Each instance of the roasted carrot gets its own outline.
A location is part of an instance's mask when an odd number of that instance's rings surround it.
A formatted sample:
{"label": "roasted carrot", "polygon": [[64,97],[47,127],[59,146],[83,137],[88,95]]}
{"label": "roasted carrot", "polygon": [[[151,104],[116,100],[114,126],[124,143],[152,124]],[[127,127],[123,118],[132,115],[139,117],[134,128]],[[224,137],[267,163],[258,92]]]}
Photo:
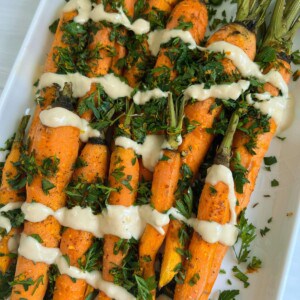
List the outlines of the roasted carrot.
{"label": "roasted carrot", "polygon": [[[36,174],[31,182],[27,184],[26,189],[27,193],[26,202],[36,201],[47,206],[52,209],[56,210],[64,206],[66,202],[66,195],[64,190],[72,175],[72,169],[78,155],[79,145],[79,138],[80,132],[78,128],[72,127],[62,127],[54,128],[46,127],[39,123],[37,127],[32,145],[35,160],[37,165],[41,165],[43,160],[56,158],[57,166],[57,170],[48,176],[45,176],[41,173]],[[31,278],[34,282],[43,279],[42,283],[37,286],[31,285],[26,291],[22,284],[18,284],[13,287],[11,299],[27,298],[34,299],[41,299],[45,294],[48,282],[48,277],[47,273],[49,266],[44,263],[35,263],[19,255],[18,259],[15,277],[27,279]],[[50,216],[45,220],[37,223],[25,222],[23,232],[28,235],[35,234],[39,235],[42,241],[43,246],[50,247],[57,247],[60,240],[60,225],[54,217]],[[43,187],[44,179],[51,183],[51,189],[46,191]],[[71,99],[70,86],[66,84],[64,90]]]}
{"label": "roasted carrot", "polygon": [[[106,178],[108,166],[108,150],[105,145],[88,143],[83,149],[80,155],[80,159],[85,162],[86,165],[76,169],[73,175],[73,181],[82,181],[88,184],[94,183],[99,180],[103,181]],[[70,260],[70,265],[78,267],[78,261],[83,259],[85,254],[92,244],[93,240],[93,234],[86,232],[69,228],[63,232],[60,247],[62,254],[68,256]],[[88,284],[83,280],[77,280],[74,282],[68,275],[60,275],[56,280],[56,284],[53,299],[66,299],[67,296],[71,299],[83,299]]]}
{"label": "roasted carrot", "polygon": [[[189,247],[191,258],[185,262],[184,266],[186,271],[185,275],[184,284],[176,284],[175,294],[174,299],[199,299],[205,286],[207,277],[208,277],[216,248],[219,243],[209,243],[202,239],[202,238],[198,233],[194,232]],[[208,182],[205,183],[199,202],[197,218],[204,221],[215,222],[222,224],[228,223],[231,216],[230,212],[229,191],[229,186],[225,183],[220,181],[213,185]],[[239,121],[239,113],[237,110],[232,116],[229,125],[222,143],[217,152],[214,162],[215,165],[222,165],[229,168],[231,149],[233,137]],[[197,274],[197,280],[193,280],[193,285],[189,283],[195,278],[195,274]],[[215,192],[211,192],[212,188]]]}
{"label": "roasted carrot", "polygon": [[[61,16],[50,51],[49,50],[44,68],[44,72],[50,72],[54,73],[57,72],[57,66],[55,57],[58,48],[65,48],[70,47],[64,42],[63,35],[64,35],[63,30],[63,25],[73,20],[77,13],[76,11],[72,12],[66,12]],[[53,101],[56,95],[56,87],[49,87],[41,91],[41,98],[45,100],[41,103],[38,103],[35,110],[29,132],[29,136],[30,140],[33,140],[37,126],[40,122],[39,117],[40,112],[44,109],[48,107]]]}
{"label": "roasted carrot", "polygon": [[[235,208],[238,215],[242,210],[246,208],[250,200],[251,195],[255,187],[256,180],[264,157],[269,147],[270,143],[276,132],[277,125],[272,118],[269,121],[270,130],[264,133],[258,134],[256,141],[255,154],[251,155],[245,147],[245,145],[249,140],[249,136],[239,130],[235,133],[233,144],[233,157],[235,157],[238,153],[241,159],[241,165],[246,168],[247,172],[245,178],[249,181],[244,185],[242,194],[236,193],[237,198],[239,205]],[[216,279],[219,273],[223,259],[228,249],[229,248],[219,243],[216,248],[211,267],[203,293],[199,299],[204,300],[208,299]],[[290,76],[286,76],[287,72],[288,64],[286,61],[278,60],[280,66],[279,71],[287,83],[288,83]],[[268,83],[264,84],[264,90],[275,96],[278,94],[278,90],[273,86]],[[245,126],[249,126],[252,124],[250,123]]]}
{"label": "roasted carrot", "polygon": [[[179,177],[180,161],[180,154],[176,151],[164,150],[164,156],[169,159],[159,161],[155,168],[151,190],[152,192],[151,202],[155,209],[162,212],[166,211],[172,207],[174,202],[174,195]],[[165,236],[157,232],[157,230],[150,225],[147,225],[145,230],[141,238],[139,246],[140,265],[145,279],[155,275],[154,267],[156,255],[164,240]],[[168,230],[168,224],[164,228],[165,232]],[[150,257],[151,259],[145,259],[145,257]]]}
{"label": "roasted carrot", "polygon": [[[138,187],[139,175],[139,166],[134,149],[127,149],[117,146],[111,155],[109,175],[109,186],[117,190],[116,191],[112,191],[109,198],[109,204],[114,205],[130,206],[134,204]],[[116,266],[120,266],[125,255],[120,250],[118,253],[114,253],[114,245],[119,241],[118,237],[111,235],[106,235],[104,238],[104,249],[103,272],[103,278],[109,281],[113,281],[113,277],[110,270]]]}
{"label": "roasted carrot", "polygon": [[[16,189],[12,187],[9,181],[15,178],[20,175],[15,163],[19,161],[22,151],[24,151],[23,146],[24,135],[30,116],[24,116],[22,119],[14,139],[11,150],[9,154],[6,159],[2,172],[2,177],[0,191],[0,204],[5,205],[9,203],[25,201],[25,187]],[[4,274],[7,270],[10,264],[12,259],[8,254],[10,253],[8,245],[9,240],[16,234],[20,231],[16,228],[12,228],[0,241],[0,253],[2,254],[0,257],[0,272]]]}

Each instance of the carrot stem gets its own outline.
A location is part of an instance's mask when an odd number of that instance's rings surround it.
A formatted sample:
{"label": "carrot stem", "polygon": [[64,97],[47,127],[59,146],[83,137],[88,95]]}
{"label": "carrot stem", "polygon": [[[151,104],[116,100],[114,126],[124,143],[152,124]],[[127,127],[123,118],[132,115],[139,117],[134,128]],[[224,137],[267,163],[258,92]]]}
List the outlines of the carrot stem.
{"label": "carrot stem", "polygon": [[17,142],[22,142],[24,138],[26,128],[28,124],[30,117],[30,115],[26,115],[22,117],[21,121],[15,136],[14,141]]}
{"label": "carrot stem", "polygon": [[177,102],[175,106],[174,103],[173,98],[171,93],[170,92],[168,97],[169,119],[169,127],[167,131],[168,137],[168,142],[171,147],[173,150],[177,150],[179,146],[179,136],[182,130],[183,122],[184,111],[185,103],[185,99],[183,98],[178,109]]}
{"label": "carrot stem", "polygon": [[271,2],[271,0],[264,0],[260,1],[256,0],[238,0],[237,3],[238,11],[237,9],[236,21],[244,23],[245,25],[254,31],[257,32],[258,28],[264,23],[265,19],[266,12]]}
{"label": "carrot stem", "polygon": [[291,55],[292,40],[297,31],[300,27],[300,0],[288,0],[290,1],[282,0],[277,0],[275,6],[268,30],[266,34],[265,38],[263,42],[263,47],[270,46],[274,47],[279,52],[284,52]]}
{"label": "carrot stem", "polygon": [[214,162],[216,164],[221,164],[227,167],[229,167],[230,160],[232,148],[232,143],[233,139],[237,126],[239,122],[239,114],[240,114],[239,110],[236,110],[232,115],[225,135],[219,148],[218,148]]}

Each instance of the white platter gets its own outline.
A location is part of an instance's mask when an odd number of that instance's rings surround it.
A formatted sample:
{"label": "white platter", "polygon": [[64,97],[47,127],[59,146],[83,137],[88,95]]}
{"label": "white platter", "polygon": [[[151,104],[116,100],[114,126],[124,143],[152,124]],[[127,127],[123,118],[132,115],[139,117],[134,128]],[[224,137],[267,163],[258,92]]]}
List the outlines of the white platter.
{"label": "white platter", "polygon": [[[227,270],[226,275],[220,274],[215,286],[214,291],[228,289],[240,289],[241,293],[237,299],[243,299],[247,300],[254,299],[262,300],[269,299],[284,299],[284,291],[297,235],[297,229],[300,223],[300,186],[298,182],[300,162],[300,135],[297,131],[300,126],[300,105],[296,100],[295,113],[295,120],[291,128],[280,135],[288,138],[283,142],[275,138],[267,155],[276,155],[279,162],[272,167],[272,172],[268,172],[262,169],[247,214],[250,220],[258,229],[258,237],[253,248],[252,253],[263,260],[263,268],[257,273],[249,275],[251,284],[247,289],[243,289],[240,282],[233,280],[233,276],[230,270],[235,263],[233,251],[229,251],[222,268]],[[0,146],[14,132],[21,117],[28,107],[33,107],[33,98],[32,85],[40,74],[45,58],[53,37],[47,28],[57,17],[64,0],[41,0],[25,39],[0,99],[0,118],[1,122],[0,133]],[[297,97],[300,93],[300,86],[299,81],[291,84],[291,92]],[[272,230],[263,238],[260,237],[259,230],[267,226]],[[279,187],[271,188],[270,181],[275,178],[280,182]],[[299,33],[295,43],[295,48],[300,48],[300,38]],[[267,225],[267,220],[273,216],[273,222]],[[226,283],[227,279],[232,280],[232,286]],[[258,201],[259,205],[254,208],[251,206]],[[271,194],[270,198],[263,197],[264,194]],[[294,213],[289,218],[286,214],[290,212]]]}

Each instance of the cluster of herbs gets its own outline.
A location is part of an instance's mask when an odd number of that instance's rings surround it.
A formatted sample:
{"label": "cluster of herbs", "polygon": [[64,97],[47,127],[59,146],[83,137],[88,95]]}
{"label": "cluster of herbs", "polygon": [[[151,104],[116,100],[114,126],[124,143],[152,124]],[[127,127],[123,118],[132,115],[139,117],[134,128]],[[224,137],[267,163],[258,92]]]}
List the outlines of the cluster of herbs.
{"label": "cluster of herbs", "polygon": [[[24,215],[20,208],[18,209],[11,210],[7,211],[4,211],[0,212],[0,215],[8,219],[9,219],[10,223],[13,228],[17,228],[21,226],[24,222]],[[5,229],[0,227],[0,236],[4,237],[7,233]],[[1,205],[0,203],[0,208],[5,205]]]}
{"label": "cluster of herbs", "polygon": [[143,179],[139,182],[135,204],[136,205],[145,205],[150,203],[151,195],[152,194],[151,191],[152,182],[151,181],[147,181]]}
{"label": "cluster of herbs", "polygon": [[[12,285],[9,283],[13,282],[14,278],[15,271],[16,265],[16,261],[12,261],[8,269],[4,274],[0,271],[0,299],[8,299],[11,294],[12,289]],[[1,252],[0,255],[1,257]]]}
{"label": "cluster of herbs", "polygon": [[48,179],[55,176],[58,170],[60,160],[56,156],[48,157],[44,158],[40,164],[37,163],[34,152],[28,153],[28,149],[27,144],[21,153],[19,160],[13,163],[13,164],[17,171],[17,174],[11,178],[8,179],[8,182],[12,189],[17,190],[24,188],[26,184],[30,185],[35,177],[39,174],[43,176],[42,181],[42,189],[45,194],[49,194],[49,191],[56,186]]}
{"label": "cluster of herbs", "polygon": [[[123,255],[125,255],[121,266],[117,266],[111,269],[110,272],[114,279],[114,283],[125,288],[129,292],[135,296],[139,300],[151,300],[152,296],[151,291],[156,290],[156,282],[154,276],[147,279],[143,279],[141,271],[139,264],[138,247],[138,241],[133,238],[129,240],[121,239],[115,244],[114,249],[114,254],[117,255],[121,251]],[[150,257],[144,257],[145,260],[149,261]]]}
{"label": "cluster of herbs", "polygon": [[[192,84],[205,84],[206,89],[212,85],[232,82],[240,77],[238,74],[227,75],[221,62],[225,55],[221,53],[206,53],[195,50],[191,50],[188,45],[182,42],[178,37],[163,45],[166,49],[164,54],[169,58],[172,64],[172,69],[166,66],[151,69],[150,71],[145,73],[144,82],[140,87],[142,90],[158,88],[164,91],[170,91],[173,96],[175,106],[180,106],[183,100],[182,93],[186,88]],[[158,133],[156,132],[165,131],[168,127],[168,102],[166,98],[159,98],[148,102],[142,106],[135,105],[135,115],[131,121],[133,138],[140,143],[144,141],[147,132]],[[191,131],[199,124],[193,123],[189,124],[186,118],[185,120],[186,127],[185,132]],[[179,24],[180,28],[185,28],[190,26],[189,22],[185,22],[182,20]],[[172,72],[176,72],[176,77],[170,81]]]}
{"label": "cluster of herbs", "polygon": [[[7,152],[6,157],[7,159],[7,155],[8,156],[10,152],[15,138],[15,134],[12,135],[12,136],[5,141],[5,146],[1,148],[0,149],[1,152]],[[2,178],[3,170],[5,163],[6,162],[0,162],[0,184],[2,184]]]}
{"label": "cluster of herbs", "polygon": [[[79,103],[77,110],[79,116],[81,116],[88,111],[92,111],[93,115],[93,120],[90,124],[91,127],[100,131],[105,130],[116,122],[124,110],[125,102],[123,98],[119,98],[115,100],[111,98],[104,92],[103,87],[99,84],[97,84],[95,92],[88,95]],[[117,114],[116,120],[114,118]]]}
{"label": "cluster of herbs", "polygon": [[[87,24],[82,25],[72,21],[63,24],[61,29],[63,33],[62,40],[66,45],[66,47],[62,47],[58,46],[54,48],[53,59],[56,65],[58,73],[62,74],[79,72],[83,74],[87,72],[89,69],[86,62],[86,57],[89,56],[87,48],[90,39]],[[56,32],[55,23],[49,28]]]}
{"label": "cluster of herbs", "polygon": [[67,197],[67,207],[72,208],[76,206],[79,206],[83,208],[90,207],[95,214],[100,213],[106,207],[108,200],[110,194],[113,189],[109,187],[100,180],[96,183],[91,184],[87,183],[83,180],[78,181],[70,183],[65,190]]}

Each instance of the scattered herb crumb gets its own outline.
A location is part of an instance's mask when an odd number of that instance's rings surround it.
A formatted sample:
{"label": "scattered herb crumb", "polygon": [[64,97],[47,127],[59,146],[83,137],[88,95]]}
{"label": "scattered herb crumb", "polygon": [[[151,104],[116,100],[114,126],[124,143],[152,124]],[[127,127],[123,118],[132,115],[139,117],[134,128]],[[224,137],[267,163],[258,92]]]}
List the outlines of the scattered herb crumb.
{"label": "scattered herb crumb", "polygon": [[274,178],[271,182],[271,187],[275,187],[279,186],[279,182],[275,179]]}
{"label": "scattered herb crumb", "polygon": [[266,227],[265,228],[260,230],[260,233],[263,238],[270,230],[270,228]]}

